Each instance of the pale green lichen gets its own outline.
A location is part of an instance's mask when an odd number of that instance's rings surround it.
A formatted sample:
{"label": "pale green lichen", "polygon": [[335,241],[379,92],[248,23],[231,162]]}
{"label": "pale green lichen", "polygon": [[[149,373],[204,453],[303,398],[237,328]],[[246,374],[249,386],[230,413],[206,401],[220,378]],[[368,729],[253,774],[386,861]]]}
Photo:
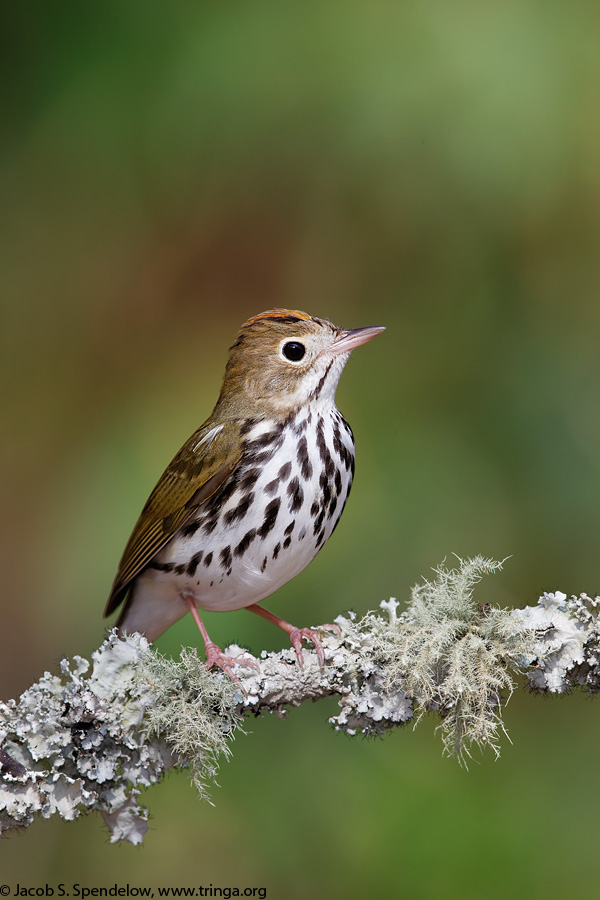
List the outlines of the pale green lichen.
{"label": "pale green lichen", "polygon": [[141,674],[148,683],[153,696],[153,702],[146,712],[149,734],[164,738],[180,762],[191,765],[193,783],[202,798],[208,801],[207,782],[215,783],[220,757],[228,758],[231,754],[229,743],[241,725],[241,718],[235,711],[235,687],[228,677],[215,677],[198,657],[196,649],[184,648],[178,661],[165,658],[155,651],[145,656],[140,663]]}
{"label": "pale green lichen", "polygon": [[390,622],[371,615],[365,623],[374,635],[374,653],[386,670],[388,686],[398,685],[418,703],[417,722],[426,710],[437,709],[442,717],[441,728],[445,751],[456,756],[464,764],[473,744],[482,748],[489,746],[499,756],[499,733],[505,731],[501,717],[501,698],[504,693],[506,703],[515,687],[509,669],[517,670],[533,646],[533,631],[527,628],[507,610],[480,604],[473,598],[474,588],[484,575],[498,571],[503,563],[478,556],[472,559],[460,560],[457,568],[449,569],[442,565],[435,570],[436,578],[414,587],[409,608],[397,618],[390,614]]}

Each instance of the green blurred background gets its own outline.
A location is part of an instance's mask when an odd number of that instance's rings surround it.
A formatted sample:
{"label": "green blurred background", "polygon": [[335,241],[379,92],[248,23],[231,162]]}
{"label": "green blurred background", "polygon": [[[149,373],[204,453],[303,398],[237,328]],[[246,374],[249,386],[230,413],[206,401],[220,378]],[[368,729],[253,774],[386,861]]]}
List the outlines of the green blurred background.
{"label": "green blurred background", "polygon": [[[391,595],[406,600],[411,586],[450,553],[511,557],[503,572],[481,586],[480,598],[504,605],[534,603],[542,590],[595,591],[599,589],[600,479],[599,227],[600,185],[600,6],[581,2],[251,2],[38,2],[5,5],[3,15],[1,150],[2,404],[2,697],[15,696],[65,655],[88,654],[103,640],[102,609],[125,541],[150,489],[172,454],[213,408],[232,336],[248,316],[276,305],[301,308],[347,327],[385,323],[387,335],[353,355],[337,397],[358,439],[357,481],[342,524],[320,558],[271,602],[272,609],[299,624],[328,621],[349,607],[363,613]],[[443,757],[432,719],[380,741],[347,740],[326,725],[336,702],[294,709],[286,720],[252,720],[220,774],[214,809],[196,799],[185,774],[172,775],[144,795],[154,817],[143,847],[110,846],[99,815],[72,823],[41,821],[0,847],[1,881],[26,884],[266,886],[269,897],[560,898],[597,890],[598,708],[583,697],[536,699],[522,689],[505,713],[511,736],[498,763],[487,754],[467,772]],[[211,636],[259,650],[283,645],[277,629],[243,612],[206,616]],[[191,620],[179,622],[157,644],[167,654],[200,640]]]}

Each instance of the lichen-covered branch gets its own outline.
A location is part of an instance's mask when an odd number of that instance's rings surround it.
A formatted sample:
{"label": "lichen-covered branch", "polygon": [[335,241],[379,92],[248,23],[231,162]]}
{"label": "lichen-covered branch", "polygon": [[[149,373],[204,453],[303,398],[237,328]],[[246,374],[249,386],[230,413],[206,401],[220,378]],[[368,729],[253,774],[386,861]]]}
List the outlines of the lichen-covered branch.
{"label": "lichen-covered branch", "polygon": [[[464,761],[473,744],[499,752],[503,707],[511,696],[518,672],[525,672],[533,692],[563,692],[576,685],[593,692],[600,690],[600,599],[582,595],[570,598],[559,592],[543,594],[535,607],[507,611],[476,600],[473,591],[482,577],[497,570],[501,564],[478,557],[450,569],[440,567],[432,580],[414,588],[408,608],[398,616],[396,600],[382,602],[380,613],[370,613],[360,620],[352,615],[337,617],[340,635],[323,634],[325,666],[320,670],[315,652],[306,650],[302,669],[291,650],[261,655],[257,669],[239,665],[237,686],[221,673],[208,672],[195,650],[184,650],[178,661],[169,660],[152,650],[139,634],[122,641],[112,632],[90,661],[78,657],[61,663],[61,674],[46,674],[16,701],[0,704],[0,832],[29,824],[36,814],[72,819],[89,810],[100,810],[114,840],[142,841],[148,815],[139,802],[140,792],[174,766],[189,766],[196,786],[205,798],[207,782],[214,780],[220,756],[231,752],[231,740],[247,715],[268,712],[283,716],[288,707],[329,696],[337,696],[341,711],[329,721],[349,734],[381,734],[430,710],[438,713],[445,750]],[[242,659],[247,653],[234,645],[226,653]]]}

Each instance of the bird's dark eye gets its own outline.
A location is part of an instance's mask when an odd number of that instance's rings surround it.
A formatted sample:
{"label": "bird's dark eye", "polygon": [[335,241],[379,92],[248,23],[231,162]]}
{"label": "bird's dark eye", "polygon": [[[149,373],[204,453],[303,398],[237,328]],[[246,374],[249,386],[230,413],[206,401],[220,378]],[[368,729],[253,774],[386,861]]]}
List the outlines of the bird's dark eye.
{"label": "bird's dark eye", "polygon": [[304,357],[306,350],[305,346],[301,343],[296,341],[288,341],[283,345],[282,352],[284,357],[288,360],[294,362],[300,361]]}

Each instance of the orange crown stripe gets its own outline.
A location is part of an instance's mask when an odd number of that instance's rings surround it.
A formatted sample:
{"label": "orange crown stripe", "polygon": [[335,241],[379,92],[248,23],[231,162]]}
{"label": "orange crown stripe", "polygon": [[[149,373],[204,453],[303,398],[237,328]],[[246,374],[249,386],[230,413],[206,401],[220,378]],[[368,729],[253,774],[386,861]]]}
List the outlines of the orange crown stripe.
{"label": "orange crown stripe", "polygon": [[249,319],[243,327],[252,325],[263,319],[272,319],[292,317],[304,320],[311,320],[310,316],[303,312],[298,310],[280,309],[273,309],[259,314]]}

